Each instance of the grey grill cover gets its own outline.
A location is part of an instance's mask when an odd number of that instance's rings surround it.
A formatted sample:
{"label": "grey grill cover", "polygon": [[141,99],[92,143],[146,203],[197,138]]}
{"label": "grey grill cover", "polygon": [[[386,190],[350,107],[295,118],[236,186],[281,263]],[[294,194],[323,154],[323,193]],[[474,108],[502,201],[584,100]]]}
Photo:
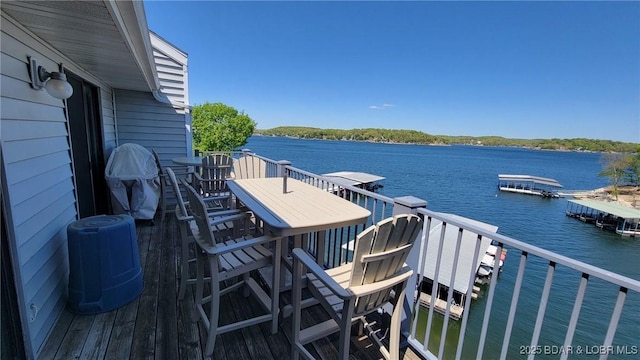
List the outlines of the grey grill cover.
{"label": "grey grill cover", "polygon": [[157,167],[152,152],[137,144],[128,143],[115,148],[108,160],[105,172],[105,178],[110,189],[112,200],[112,206],[114,214],[129,214],[135,219],[143,219],[150,220],[154,218],[160,195],[160,185]]}

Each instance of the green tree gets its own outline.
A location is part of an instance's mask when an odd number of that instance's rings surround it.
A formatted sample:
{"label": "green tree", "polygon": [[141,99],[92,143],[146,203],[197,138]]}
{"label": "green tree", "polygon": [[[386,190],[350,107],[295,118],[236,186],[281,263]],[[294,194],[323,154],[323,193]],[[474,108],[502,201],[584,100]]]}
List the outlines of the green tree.
{"label": "green tree", "polygon": [[628,182],[633,185],[638,186],[640,185],[640,154],[636,155],[628,155],[627,166],[625,170],[625,177]]}
{"label": "green tree", "polygon": [[604,153],[602,156],[600,161],[603,165],[603,170],[598,174],[600,176],[608,177],[613,187],[613,191],[612,193],[618,201],[619,187],[620,183],[625,175],[631,164],[632,157],[617,153]]}
{"label": "green tree", "polygon": [[220,103],[211,103],[207,102],[201,105],[195,105],[192,109],[192,121],[193,137],[195,148],[202,151],[230,151],[246,144],[247,140],[253,133],[257,124],[247,115],[230,106]]}

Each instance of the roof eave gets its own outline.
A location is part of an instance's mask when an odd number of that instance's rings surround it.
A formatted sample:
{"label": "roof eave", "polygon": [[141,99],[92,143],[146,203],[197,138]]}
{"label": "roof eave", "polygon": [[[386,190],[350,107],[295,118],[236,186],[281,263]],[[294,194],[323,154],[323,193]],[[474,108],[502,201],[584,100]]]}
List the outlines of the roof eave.
{"label": "roof eave", "polygon": [[159,93],[159,82],[154,60],[153,55],[148,26],[144,9],[144,5],[142,1],[125,1],[105,0],[104,3],[111,15],[115,25],[121,34],[135,61],[149,89],[159,101],[166,102],[161,97]]}

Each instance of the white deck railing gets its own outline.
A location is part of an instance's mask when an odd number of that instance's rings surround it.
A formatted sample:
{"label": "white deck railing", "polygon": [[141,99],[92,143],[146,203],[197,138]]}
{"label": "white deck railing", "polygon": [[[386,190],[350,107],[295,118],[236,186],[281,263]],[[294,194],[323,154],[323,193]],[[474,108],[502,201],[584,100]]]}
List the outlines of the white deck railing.
{"label": "white deck railing", "polygon": [[[268,176],[288,176],[334,193],[370,210],[372,214],[365,225],[336,229],[325,234],[324,244],[316,244],[317,234],[310,234],[312,251],[323,254],[325,267],[337,266],[349,260],[350,241],[366,227],[397,212],[411,212],[419,214],[424,220],[422,234],[407,261],[416,272],[409,286],[405,311],[406,320],[402,325],[410,347],[429,359],[483,357],[506,359],[526,356],[531,359],[538,355],[554,355],[564,360],[572,355],[598,355],[602,360],[613,354],[639,355],[638,343],[618,345],[614,342],[621,318],[630,317],[636,324],[640,321],[637,302],[640,298],[640,281],[611,272],[479,227],[462,218],[428,210],[420,201],[414,201],[417,207],[408,206],[406,199],[394,199],[355,187],[335,184],[321,176],[294,167],[287,161],[275,161],[262,157],[269,165]],[[483,255],[480,244],[483,238],[491,239],[497,246],[498,259],[503,247],[508,249],[509,262],[519,262],[513,283],[499,281],[500,271],[493,271],[483,289],[484,300],[479,302],[482,307],[472,306],[471,298],[476,277],[476,268],[465,274],[456,274],[456,268],[465,234],[471,234],[474,240],[473,265]],[[457,276],[469,280],[461,318],[455,326],[450,326],[450,316],[454,295],[452,291],[441,292],[435,280],[430,288],[423,289],[423,270],[427,261],[435,262],[435,278],[442,282],[447,275],[447,283],[454,284]],[[442,253],[427,253],[429,242],[438,242],[438,249],[443,249],[447,231],[454,231],[456,244],[450,274],[440,274]],[[595,319],[589,314],[581,315],[590,286],[597,287],[600,295],[603,290],[616,300],[594,299],[601,306]],[[582,330],[595,324],[606,324],[606,333],[600,338],[586,340],[575,337],[580,323]],[[554,279],[559,278],[576,284],[575,292],[564,289],[572,296],[560,298],[551,296]],[[424,289],[432,298],[447,297],[439,315],[433,300],[422,312],[419,298]],[[569,309],[566,319],[550,319],[545,315],[551,302]],[[535,320],[519,321],[520,317],[533,315],[524,313],[523,299],[530,303],[525,307],[536,311]],[[500,302],[507,307],[495,310],[497,289],[511,300]],[[477,320],[473,325],[473,337],[470,332],[470,313],[483,313],[479,325]],[[489,331],[501,333],[501,344],[487,342]],[[634,295],[634,304],[625,309],[630,293]],[[532,305],[532,294],[539,294],[540,298]],[[538,268],[538,272],[526,272],[527,268]],[[520,336],[520,340],[513,340],[515,330]],[[458,337],[452,341],[448,337],[452,334]],[[522,333],[528,334],[524,344]],[[543,279],[537,276],[541,272],[545,274]],[[545,331],[554,333],[545,337]],[[556,337],[560,330],[562,339]],[[440,231],[434,231],[435,223]]]}

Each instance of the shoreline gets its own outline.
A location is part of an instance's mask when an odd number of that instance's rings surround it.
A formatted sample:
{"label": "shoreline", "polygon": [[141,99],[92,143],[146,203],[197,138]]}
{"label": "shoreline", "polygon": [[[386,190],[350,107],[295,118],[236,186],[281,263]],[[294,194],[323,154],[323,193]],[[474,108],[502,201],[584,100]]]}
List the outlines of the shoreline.
{"label": "shoreline", "polygon": [[[604,153],[609,152],[620,153],[624,154],[629,152],[621,151],[597,150],[560,148],[555,149],[521,145],[491,145],[480,143],[444,143],[440,142],[428,143],[403,142],[389,141],[363,140],[347,139],[327,139],[312,137],[305,137],[285,135],[268,135],[260,133],[255,133],[251,136],[270,137],[276,137],[302,140],[323,141],[357,142],[381,144],[386,145],[404,145],[427,146],[441,146],[445,147],[450,146],[462,146],[485,147],[499,147],[523,149],[531,150],[544,151],[570,152],[583,153]],[[602,140],[593,140],[597,142]]]}
{"label": "shoreline", "polygon": [[619,187],[619,192],[617,200],[613,194],[611,196],[612,186],[604,187],[592,190],[574,194],[572,196],[577,199],[587,199],[596,200],[604,202],[612,202],[627,207],[640,210],[640,187],[625,185]]}

